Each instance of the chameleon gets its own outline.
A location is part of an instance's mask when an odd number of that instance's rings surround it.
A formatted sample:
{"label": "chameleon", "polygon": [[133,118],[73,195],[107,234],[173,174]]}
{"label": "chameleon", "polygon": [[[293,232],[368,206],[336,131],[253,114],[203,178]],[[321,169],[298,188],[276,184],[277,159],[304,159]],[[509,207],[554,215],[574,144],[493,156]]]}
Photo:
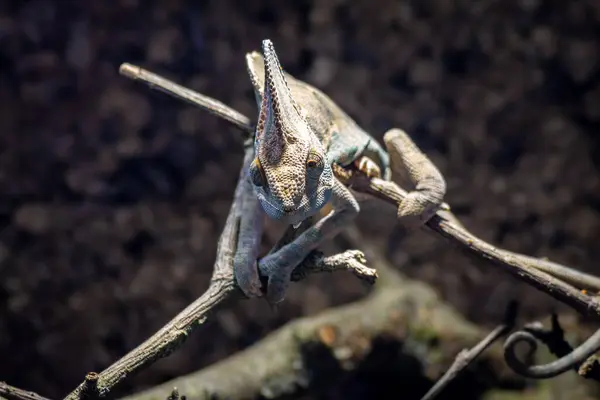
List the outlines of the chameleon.
{"label": "chameleon", "polygon": [[[294,240],[257,262],[257,232],[253,232],[254,238],[250,240],[242,235],[234,261],[234,272],[238,285],[247,297],[262,296],[259,274],[267,277],[266,297],[269,303],[276,304],[283,300],[292,272],[309,253],[337,234],[354,219],[360,210],[359,203],[351,191],[334,176],[332,165],[337,164],[343,167],[353,164],[369,176],[389,180],[391,176],[390,156],[374,138],[364,130],[331,99],[320,90],[284,72],[271,40],[265,38],[262,42],[262,54],[256,51],[246,54],[246,63],[259,111],[254,136],[255,157],[248,169],[248,180],[253,187],[257,202],[246,204],[244,212],[255,213],[251,224],[259,226],[257,213],[261,209],[269,217],[297,228],[306,220],[313,217],[327,204],[331,205],[331,211],[297,236]],[[415,196],[410,206],[398,211],[399,216],[426,214],[440,204],[445,188],[444,184],[435,186],[436,196]],[[412,160],[416,147],[403,131],[391,130],[384,136],[384,141],[404,144],[393,148],[401,161]],[[419,173],[410,162],[403,162],[410,175],[419,179]],[[399,135],[403,137],[405,141],[391,140]],[[417,187],[417,194],[424,189]]]}

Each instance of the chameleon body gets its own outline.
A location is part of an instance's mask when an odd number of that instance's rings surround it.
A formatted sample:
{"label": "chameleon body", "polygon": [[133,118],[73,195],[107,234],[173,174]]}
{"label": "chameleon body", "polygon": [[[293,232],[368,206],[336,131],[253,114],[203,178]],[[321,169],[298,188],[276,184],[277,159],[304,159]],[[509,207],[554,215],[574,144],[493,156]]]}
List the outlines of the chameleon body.
{"label": "chameleon body", "polygon": [[[254,240],[238,241],[238,248],[234,263],[234,272],[239,286],[248,297],[261,296],[258,271],[268,278],[266,297],[271,304],[282,301],[293,270],[312,251],[339,232],[358,214],[360,208],[355,196],[333,175],[332,164],[344,166],[354,163],[367,174],[389,180],[391,173],[389,155],[369,134],[362,129],[324,93],[284,72],[271,41],[267,39],[262,42],[262,54],[253,52],[246,55],[247,68],[260,112],[254,136],[255,158],[248,170],[248,176],[262,209],[270,217],[298,227],[303,221],[315,215],[330,201],[332,210],[288,244],[261,259],[257,266],[255,255],[258,243],[257,232],[252,233]],[[417,215],[423,207],[418,207],[410,212]]]}

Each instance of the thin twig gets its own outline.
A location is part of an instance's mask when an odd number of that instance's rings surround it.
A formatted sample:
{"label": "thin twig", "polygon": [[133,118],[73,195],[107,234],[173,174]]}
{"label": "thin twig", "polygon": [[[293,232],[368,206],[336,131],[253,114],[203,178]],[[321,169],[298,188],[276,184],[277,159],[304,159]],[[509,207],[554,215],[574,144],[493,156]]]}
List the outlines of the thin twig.
{"label": "thin twig", "polygon": [[504,323],[498,326],[476,345],[470,349],[465,349],[458,353],[453,363],[447,371],[422,398],[421,400],[432,400],[470,364],[485,350],[497,340],[503,336],[511,330],[515,323],[517,312],[517,303],[511,301],[507,308]]}
{"label": "thin twig", "polygon": [[120,67],[119,71],[122,75],[134,80],[138,80],[147,84],[150,88],[158,90],[199,107],[208,112],[231,123],[242,130],[248,133],[253,133],[254,127],[249,118],[221,102],[217,100],[177,84],[169,80],[140,67],[127,63],[123,63]]}
{"label": "thin twig", "polygon": [[[244,174],[244,168],[249,165],[253,157],[253,149],[247,145],[244,160],[233,202],[218,244],[217,255],[210,284],[205,293],[187,307],[174,318],[148,339],[126,355],[99,374],[97,384],[100,396],[105,396],[118,384],[128,377],[179,348],[193,330],[204,322],[208,314],[229,297],[235,291],[236,287],[231,268],[237,239],[237,230],[239,223],[237,209],[242,193]],[[85,381],[66,397],[66,399],[80,399],[87,385]]]}
{"label": "thin twig", "polygon": [[51,400],[34,392],[28,391],[9,385],[5,382],[0,381],[0,398],[8,400]]}

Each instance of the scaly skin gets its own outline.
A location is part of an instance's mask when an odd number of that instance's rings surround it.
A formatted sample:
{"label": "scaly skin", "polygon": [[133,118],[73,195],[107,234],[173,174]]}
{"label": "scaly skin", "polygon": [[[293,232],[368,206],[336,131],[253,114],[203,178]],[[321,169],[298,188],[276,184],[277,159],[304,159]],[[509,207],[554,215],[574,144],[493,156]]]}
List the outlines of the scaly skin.
{"label": "scaly skin", "polygon": [[[306,219],[316,215],[329,201],[334,209],[290,243],[259,261],[258,268],[262,274],[268,277],[267,299],[272,305],[282,301],[289,283],[291,272],[309,253],[334,236],[350,222],[359,212],[359,204],[350,191],[333,176],[332,163],[347,166],[353,163],[370,176],[376,176],[383,170],[383,179],[390,179],[391,171],[388,153],[367,133],[363,130],[328,97],[317,89],[283,72],[272,42],[267,39],[262,42],[263,57],[257,51],[246,55],[247,66],[260,111],[254,141],[256,157],[247,174],[262,208],[269,217],[297,226]],[[234,269],[239,286],[248,297],[257,297],[260,285],[257,272],[248,270],[255,267],[255,263],[246,258],[256,254],[256,240],[238,242],[238,254],[234,263]],[[428,202],[421,211],[418,207],[410,207],[410,213],[421,213],[431,208]],[[414,147],[407,146],[410,154]],[[402,154],[403,149],[395,149]]]}

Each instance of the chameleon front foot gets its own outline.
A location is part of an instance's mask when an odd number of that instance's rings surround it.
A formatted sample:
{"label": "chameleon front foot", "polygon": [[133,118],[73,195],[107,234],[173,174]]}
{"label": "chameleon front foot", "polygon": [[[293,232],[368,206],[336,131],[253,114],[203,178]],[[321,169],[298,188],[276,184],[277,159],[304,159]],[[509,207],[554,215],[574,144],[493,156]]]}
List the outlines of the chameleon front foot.
{"label": "chameleon front foot", "polygon": [[259,265],[260,273],[268,277],[266,294],[265,297],[268,302],[271,306],[275,306],[283,301],[291,280],[291,273],[294,268],[288,268],[291,264],[281,265],[281,261],[282,259],[277,256],[277,252],[269,255],[260,260]]}
{"label": "chameleon front foot", "polygon": [[262,286],[258,272],[258,265],[256,261],[252,265],[236,263],[234,258],[234,274],[239,287],[246,297],[251,298],[262,296],[261,286]]}
{"label": "chameleon front foot", "polygon": [[410,226],[423,224],[433,216],[437,210],[444,206],[443,200],[446,190],[446,183],[442,175],[433,163],[415,144],[405,132],[399,129],[390,129],[383,137],[390,157],[393,176],[407,172],[410,180],[415,186],[415,190],[410,191],[399,206],[397,212],[398,218],[411,220]]}
{"label": "chameleon front foot", "polygon": [[381,170],[377,164],[371,159],[365,156],[361,156],[361,157],[353,162],[356,168],[370,178],[381,178]]}

